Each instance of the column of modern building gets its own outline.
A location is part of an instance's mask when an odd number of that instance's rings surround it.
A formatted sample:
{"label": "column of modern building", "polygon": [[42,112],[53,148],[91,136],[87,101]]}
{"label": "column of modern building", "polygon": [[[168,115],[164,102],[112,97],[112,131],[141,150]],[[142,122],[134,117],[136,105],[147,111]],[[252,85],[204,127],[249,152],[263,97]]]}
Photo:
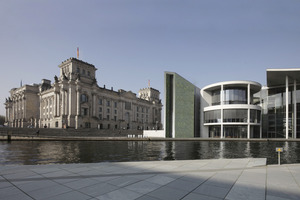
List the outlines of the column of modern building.
{"label": "column of modern building", "polygon": [[[286,112],[285,121],[286,123],[285,136],[287,140],[289,137],[289,101],[289,79],[290,79],[288,75],[286,75],[285,80],[285,86],[286,90],[285,94],[286,106]],[[290,102],[293,102],[294,110],[293,122],[292,137],[295,138],[297,137],[297,104],[296,91],[296,87],[297,83],[295,78],[293,81],[294,96],[293,94],[293,101]]]}

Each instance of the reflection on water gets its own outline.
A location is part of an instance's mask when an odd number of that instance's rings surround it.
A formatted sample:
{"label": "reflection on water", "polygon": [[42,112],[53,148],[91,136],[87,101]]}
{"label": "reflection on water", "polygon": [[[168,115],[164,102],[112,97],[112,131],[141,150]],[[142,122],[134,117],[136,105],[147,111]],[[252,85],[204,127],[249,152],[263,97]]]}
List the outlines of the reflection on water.
{"label": "reflection on water", "polygon": [[31,164],[66,163],[87,163],[104,162],[127,161],[142,161],[165,160],[209,159],[230,158],[244,158],[248,157],[261,158],[267,158],[268,164],[277,164],[277,154],[274,149],[277,147],[283,147],[284,151],[281,155],[281,163],[300,163],[300,143],[296,142],[265,142],[225,141],[13,141],[9,143],[2,141],[0,143],[0,164],[22,164],[26,165]]}

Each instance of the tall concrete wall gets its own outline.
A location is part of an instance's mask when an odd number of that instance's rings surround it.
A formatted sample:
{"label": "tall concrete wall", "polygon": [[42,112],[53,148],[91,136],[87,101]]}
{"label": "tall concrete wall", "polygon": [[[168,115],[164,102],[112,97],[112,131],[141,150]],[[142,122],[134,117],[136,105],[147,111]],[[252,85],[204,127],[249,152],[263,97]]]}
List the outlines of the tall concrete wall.
{"label": "tall concrete wall", "polygon": [[166,137],[173,138],[191,138],[200,136],[200,89],[179,75],[175,73],[171,72],[165,72],[165,123]]}

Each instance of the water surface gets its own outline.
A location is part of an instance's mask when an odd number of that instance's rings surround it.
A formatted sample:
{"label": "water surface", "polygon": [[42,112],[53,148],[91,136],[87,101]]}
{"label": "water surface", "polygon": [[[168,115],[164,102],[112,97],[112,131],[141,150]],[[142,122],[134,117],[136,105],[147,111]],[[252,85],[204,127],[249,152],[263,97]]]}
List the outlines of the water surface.
{"label": "water surface", "polygon": [[94,163],[101,162],[144,161],[169,160],[209,159],[230,158],[267,158],[267,164],[277,164],[278,160],[275,150],[276,147],[283,147],[284,151],[281,155],[281,163],[300,163],[300,142],[257,142],[235,141],[13,141],[9,143],[5,141],[0,141],[0,164],[18,164],[23,165],[61,163]]}

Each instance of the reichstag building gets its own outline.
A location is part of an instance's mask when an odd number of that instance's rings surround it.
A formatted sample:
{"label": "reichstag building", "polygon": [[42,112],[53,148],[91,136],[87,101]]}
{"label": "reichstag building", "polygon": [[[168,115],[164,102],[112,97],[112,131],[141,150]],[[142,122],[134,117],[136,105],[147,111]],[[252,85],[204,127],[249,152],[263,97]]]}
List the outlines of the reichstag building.
{"label": "reichstag building", "polygon": [[72,128],[79,129],[84,128],[107,129],[157,130],[162,129],[161,118],[162,105],[159,91],[150,87],[144,88],[139,90],[138,95],[130,91],[120,90],[114,92],[113,88],[99,87],[96,78],[96,69],[94,65],[75,58],[71,58],[59,64],[60,72],[59,77],[55,76],[52,84],[50,80],[43,79],[41,84],[26,85],[16,88],[11,89],[10,94],[5,103],[6,111],[6,124],[10,127]]}

